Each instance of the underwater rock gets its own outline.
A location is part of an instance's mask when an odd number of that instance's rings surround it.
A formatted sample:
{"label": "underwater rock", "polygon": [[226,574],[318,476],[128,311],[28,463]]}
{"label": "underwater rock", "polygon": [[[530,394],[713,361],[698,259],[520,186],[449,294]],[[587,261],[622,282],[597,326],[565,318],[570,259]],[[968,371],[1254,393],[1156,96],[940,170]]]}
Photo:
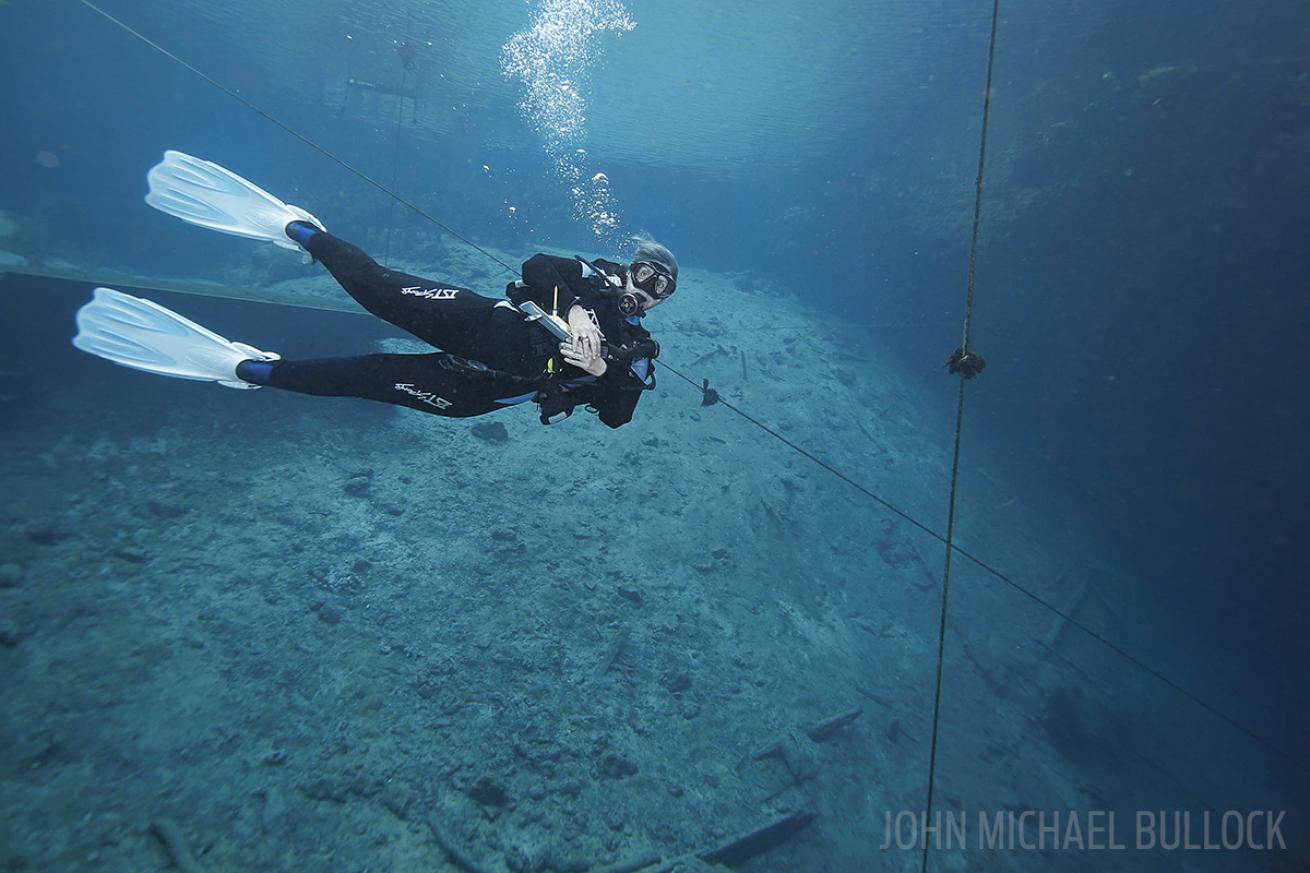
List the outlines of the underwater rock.
{"label": "underwater rock", "polygon": [[382,790],[381,784],[361,774],[350,776],[339,776],[335,778],[321,777],[298,785],[299,792],[309,799],[344,804],[358,798],[372,798]]}
{"label": "underwater rock", "polygon": [[310,800],[327,801],[339,804],[344,804],[350,800],[350,793],[347,786],[325,778],[320,777],[299,786],[300,792]]}
{"label": "underwater rock", "polygon": [[310,607],[316,613],[320,621],[329,625],[335,625],[339,624],[343,616],[341,611],[329,605],[321,604],[316,607]]}
{"label": "underwater rock", "polygon": [[689,690],[692,684],[692,678],[689,672],[682,670],[666,672],[661,678],[662,685],[671,693],[676,694]]}
{"label": "underwater rock", "polygon": [[0,620],[0,648],[15,648],[26,638],[26,634],[22,632],[14,622],[8,616]]}
{"label": "underwater rock", "polygon": [[505,787],[489,777],[484,776],[466,792],[470,798],[479,804],[485,806],[502,807],[508,804],[509,796]]}
{"label": "underwater rock", "polygon": [[282,794],[275,786],[268,786],[257,790],[255,794],[262,799],[263,803],[260,813],[261,823],[265,832],[276,833],[285,830],[283,826],[290,808]]}
{"label": "underwater rock", "polygon": [[0,566],[0,588],[16,588],[21,587],[24,577],[21,567],[15,563],[7,563]]}
{"label": "underwater rock", "polygon": [[522,554],[527,551],[527,545],[520,540],[516,531],[503,529],[494,529],[491,533],[491,538],[496,544],[496,553],[498,557],[503,558],[513,555]]}
{"label": "underwater rock", "polygon": [[45,524],[40,524],[29,528],[25,532],[28,540],[37,545],[49,546],[56,545],[69,538],[70,534],[67,530],[53,525]]}
{"label": "underwater rock", "polygon": [[261,764],[272,767],[278,766],[282,766],[288,761],[288,754],[284,751],[278,749],[274,749],[266,753],[261,759]]}
{"label": "underwater rock", "polygon": [[158,518],[168,520],[175,519],[189,512],[189,507],[182,506],[164,503],[156,500],[149,500],[146,504],[147,509]]}
{"label": "underwater rock", "polygon": [[503,859],[504,866],[512,873],[534,873],[542,868],[541,861],[524,847],[520,846],[512,846],[506,852]]}
{"label": "underwater rock", "polygon": [[114,556],[129,563],[140,564],[144,564],[148,562],[148,556],[144,551],[134,548],[120,548],[113,551]]}
{"label": "underwater rock", "polygon": [[628,759],[618,754],[610,752],[602,758],[598,767],[598,773],[602,778],[613,779],[618,779],[637,774],[639,769],[637,765]]}
{"label": "underwater rock", "polygon": [[408,821],[414,801],[413,793],[407,786],[395,781],[389,781],[384,787],[382,793],[382,803],[397,819]]}
{"label": "underwater rock", "polygon": [[372,471],[354,474],[348,479],[343,487],[344,492],[350,496],[361,497],[366,496],[372,484]]}
{"label": "underwater rock", "polygon": [[472,435],[486,442],[493,443],[505,443],[509,441],[509,434],[503,423],[497,422],[479,422],[472,425],[471,430]]}

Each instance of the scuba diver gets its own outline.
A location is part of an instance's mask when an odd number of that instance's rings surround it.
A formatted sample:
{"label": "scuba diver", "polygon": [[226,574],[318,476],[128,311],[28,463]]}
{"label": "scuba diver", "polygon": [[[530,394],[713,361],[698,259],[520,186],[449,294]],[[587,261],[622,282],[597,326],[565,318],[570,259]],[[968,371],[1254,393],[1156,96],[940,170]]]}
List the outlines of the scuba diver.
{"label": "scuba diver", "polygon": [[93,299],[78,310],[74,346],[118,364],[156,374],[249,389],[268,386],[305,394],[365,398],[448,417],[473,417],[529,401],[537,403],[543,424],[559,422],[581,404],[612,429],[629,422],[641,394],[655,386],[653,361],[660,349],[640,320],[677,290],[678,264],[668,249],[647,237],[636,237],[636,254],[627,267],[617,262],[536,254],[522,265],[522,279],[507,285],[507,299],[490,298],[458,286],[388,270],[358,248],[328,233],[323,223],[302,208],[289,205],[221,166],[173,150],[148,173],[148,205],[191,223],[307,253],[322,264],[365,310],[439,349],[429,354],[383,354],[293,361],[223,337],[155,303],[106,288],[96,288]]}

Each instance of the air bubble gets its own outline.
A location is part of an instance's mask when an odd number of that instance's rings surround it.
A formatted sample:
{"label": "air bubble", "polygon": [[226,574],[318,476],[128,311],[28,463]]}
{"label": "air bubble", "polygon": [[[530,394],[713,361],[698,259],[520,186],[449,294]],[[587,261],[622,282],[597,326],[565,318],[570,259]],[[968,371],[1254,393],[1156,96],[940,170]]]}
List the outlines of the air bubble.
{"label": "air bubble", "polygon": [[589,174],[585,167],[588,152],[582,145],[586,136],[587,106],[591,66],[602,54],[601,36],[608,32],[623,34],[637,27],[619,0],[546,0],[537,7],[531,28],[512,37],[501,50],[502,73],[523,83],[519,107],[534,130],[542,134],[558,179],[570,188],[575,219],[588,223],[599,240],[609,244],[618,242],[610,237],[619,224],[618,213],[604,173]]}

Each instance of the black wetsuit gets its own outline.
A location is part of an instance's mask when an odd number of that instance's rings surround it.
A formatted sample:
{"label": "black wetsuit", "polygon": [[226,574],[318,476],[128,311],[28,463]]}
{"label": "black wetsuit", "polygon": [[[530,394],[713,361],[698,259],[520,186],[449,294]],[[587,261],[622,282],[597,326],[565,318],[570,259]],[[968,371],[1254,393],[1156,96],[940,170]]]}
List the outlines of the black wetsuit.
{"label": "black wetsuit", "polygon": [[594,409],[605,424],[616,428],[630,421],[641,392],[654,386],[653,365],[648,358],[610,360],[605,374],[596,378],[564,362],[555,340],[543,326],[527,321],[515,305],[531,299],[550,313],[558,290],[558,312],[564,317],[575,302],[593,311],[608,348],[621,350],[651,339],[637,319],[623,317],[600,275],[583,276],[595,269],[623,277],[623,266],[602,260],[586,266],[579,260],[538,254],[523,264],[523,281],[508,285],[509,300],[490,298],[461,287],[387,270],[358,248],[327,233],[306,234],[301,243],[366,310],[441,350],[430,354],[376,354],[359,357],[241,363],[237,372],[242,380],[306,394],[356,397],[396,404],[447,417],[472,417],[531,400],[539,404],[545,424],[568,416],[578,404]]}

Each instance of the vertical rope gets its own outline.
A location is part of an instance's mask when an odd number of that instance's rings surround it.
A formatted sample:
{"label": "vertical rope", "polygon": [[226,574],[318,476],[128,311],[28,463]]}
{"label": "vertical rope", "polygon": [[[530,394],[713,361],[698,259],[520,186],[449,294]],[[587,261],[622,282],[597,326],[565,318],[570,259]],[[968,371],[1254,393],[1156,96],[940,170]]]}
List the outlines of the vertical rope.
{"label": "vertical rope", "polygon": [[[402,74],[400,93],[397,97],[394,137],[393,158],[393,172],[390,191],[397,190],[403,104],[405,99],[403,95],[407,84],[409,72],[407,68]],[[396,198],[389,198],[386,244],[384,249],[383,266],[390,267],[389,256],[392,236]]]}
{"label": "vertical rope", "polygon": [[995,51],[999,20],[999,0],[993,0],[993,6],[983,107],[978,166],[975,182],[975,201],[971,235],[971,244],[968,267],[965,315],[963,325],[962,348],[966,354],[969,350],[970,328],[975,289],[976,264],[981,215],[987,139],[989,125]]}
{"label": "vertical rope", "polygon": [[[924,826],[921,830],[922,846],[921,873],[927,873],[930,849],[926,829],[933,814],[936,763],[938,747],[945,646],[948,618],[951,568],[954,549],[953,537],[956,518],[959,465],[965,405],[966,375],[960,374],[958,387],[945,548],[942,594],[939,616],[937,658]],[[975,182],[975,200],[968,265],[966,298],[961,349],[968,354],[975,286],[976,262],[981,214],[987,138],[989,122],[995,51],[999,18],[999,0],[993,0],[977,174]]]}

